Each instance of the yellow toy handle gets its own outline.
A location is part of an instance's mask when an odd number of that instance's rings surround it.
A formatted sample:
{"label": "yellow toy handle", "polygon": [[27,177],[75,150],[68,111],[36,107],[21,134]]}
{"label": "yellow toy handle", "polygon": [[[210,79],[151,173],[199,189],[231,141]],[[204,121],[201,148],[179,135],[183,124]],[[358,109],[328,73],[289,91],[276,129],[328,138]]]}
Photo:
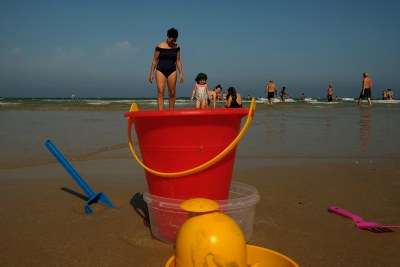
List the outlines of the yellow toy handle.
{"label": "yellow toy handle", "polygon": [[[135,151],[133,146],[131,134],[132,130],[133,118],[129,116],[128,123],[128,136],[129,146],[133,156],[140,165],[148,172],[157,176],[164,177],[180,177],[196,173],[201,171],[213,165],[219,161],[229,153],[237,144],[244,135],[254,115],[255,108],[256,102],[253,96],[249,110],[246,122],[238,135],[231,143],[230,145],[226,147],[223,151],[212,159],[207,162],[203,164],[188,170],[177,172],[173,172],[169,173],[161,172],[154,170],[146,166],[139,158]],[[136,103],[132,103],[130,111],[138,111],[138,107]]]}

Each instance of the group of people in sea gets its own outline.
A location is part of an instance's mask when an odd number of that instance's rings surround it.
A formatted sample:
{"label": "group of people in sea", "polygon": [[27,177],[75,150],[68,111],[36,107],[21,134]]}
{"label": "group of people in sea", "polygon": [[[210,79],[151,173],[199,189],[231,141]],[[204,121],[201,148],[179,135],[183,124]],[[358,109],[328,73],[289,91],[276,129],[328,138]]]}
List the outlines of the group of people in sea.
{"label": "group of people in sea", "polygon": [[394,95],[394,92],[390,89],[386,89],[388,90],[383,90],[382,95],[382,100],[392,100],[396,99]]}
{"label": "group of people in sea", "polygon": [[[154,79],[154,74],[156,80],[158,93],[157,94],[157,103],[159,111],[164,109],[164,98],[166,86],[168,86],[169,105],[169,109],[174,109],[175,104],[176,86],[178,71],[180,76],[180,83],[184,82],[180,52],[180,46],[176,43],[178,36],[178,29],[172,28],[167,31],[167,39],[156,46],[151,66],[149,78],[151,84]],[[207,84],[207,75],[204,73],[199,73],[195,79],[196,83],[192,92],[191,100],[196,99],[196,108],[200,109],[204,109],[210,106],[211,101],[213,101],[213,107],[216,108],[216,101],[221,99],[222,86],[218,85],[210,91]],[[363,75],[362,87],[360,95],[358,99],[358,106],[362,105],[362,99],[366,98],[368,102],[368,106],[371,106],[371,98],[372,80],[366,72]],[[242,98],[234,87],[229,87],[226,97],[226,107],[232,108],[242,107]],[[275,95],[277,94],[277,87],[272,79],[267,84],[265,90],[265,95],[267,96],[269,104],[273,104]],[[338,99],[338,97],[333,97],[333,86],[329,83],[327,91],[327,100],[330,102]],[[394,99],[393,93],[390,88],[383,91],[382,97],[386,100]],[[285,102],[286,97],[292,97],[286,91],[286,87],[283,87],[279,94],[281,102]],[[299,100],[305,100],[304,92]]]}
{"label": "group of people in sea", "polygon": [[[274,103],[275,96],[277,93],[276,85],[273,80],[270,80],[267,84],[265,90],[265,94],[267,97],[269,105]],[[286,98],[288,97],[292,97],[286,90],[286,89],[285,85],[281,90],[279,94],[280,100],[281,102],[285,102]],[[302,101],[306,100],[305,99],[305,95],[303,92],[299,99]]]}
{"label": "group of people in sea", "polygon": [[[361,106],[362,99],[366,98],[368,102],[368,106],[372,105],[371,99],[372,79],[370,78],[368,73],[364,72],[363,77],[362,87],[360,95],[358,99],[358,106]],[[273,104],[274,100],[274,96],[278,93],[277,92],[276,86],[272,79],[270,80],[265,89],[265,93],[267,97],[270,104]],[[333,98],[333,86],[329,83],[327,91],[327,97],[328,103],[338,99],[338,97]],[[285,96],[291,97],[286,91],[286,87],[282,87],[282,89],[280,92],[280,96],[281,102],[285,102]],[[391,89],[387,89],[389,90],[384,91],[384,99],[392,99],[392,94]],[[305,100],[305,96],[303,92],[299,100]]]}

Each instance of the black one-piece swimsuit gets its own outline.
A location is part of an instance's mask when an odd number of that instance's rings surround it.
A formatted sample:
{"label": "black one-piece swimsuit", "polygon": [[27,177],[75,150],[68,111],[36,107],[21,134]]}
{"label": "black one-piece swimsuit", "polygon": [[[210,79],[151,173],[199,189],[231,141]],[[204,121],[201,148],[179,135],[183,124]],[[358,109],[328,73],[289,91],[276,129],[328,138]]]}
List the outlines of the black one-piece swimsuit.
{"label": "black one-piece swimsuit", "polygon": [[176,71],[176,66],[177,54],[180,50],[180,47],[174,48],[164,48],[156,47],[156,49],[155,50],[160,52],[158,59],[157,70],[161,72],[167,78],[174,72]]}

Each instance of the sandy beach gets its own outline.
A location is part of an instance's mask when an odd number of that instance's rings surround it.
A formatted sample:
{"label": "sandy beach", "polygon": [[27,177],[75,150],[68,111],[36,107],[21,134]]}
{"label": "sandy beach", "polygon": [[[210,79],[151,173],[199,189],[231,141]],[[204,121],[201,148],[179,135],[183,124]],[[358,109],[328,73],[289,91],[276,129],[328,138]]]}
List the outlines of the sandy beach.
{"label": "sandy beach", "polygon": [[[239,145],[232,179],[258,188],[261,199],[256,206],[254,233],[248,243],[277,251],[291,258],[301,266],[399,266],[400,228],[388,233],[375,233],[355,228],[353,221],[328,212],[328,208],[334,205],[348,210],[368,220],[388,224],[400,224],[400,175],[397,128],[390,123],[396,120],[390,107],[373,109],[339,108],[286,109],[277,107],[260,107],[247,133]],[[0,171],[0,219],[1,239],[0,266],[162,266],[174,252],[174,247],[155,239],[132,203],[133,198],[147,189],[144,172],[131,156],[126,142],[126,121],[121,112],[39,112],[24,113],[16,125],[2,132],[2,145],[14,144],[6,149],[12,159],[19,156],[14,165],[3,153]],[[42,145],[46,137],[52,138],[85,180],[97,192],[104,191],[117,207],[113,209],[94,204],[95,213],[91,215],[84,214],[85,194]],[[18,117],[21,111],[2,112],[2,122]],[[387,142],[383,141],[377,146],[381,136],[389,137]],[[380,117],[385,117],[385,124],[381,124]],[[71,125],[81,130],[72,131]],[[94,133],[90,137],[81,133]],[[57,131],[50,131],[55,124]],[[347,135],[341,135],[344,128]],[[21,131],[25,137],[18,136]]]}
{"label": "sandy beach", "polygon": [[[22,169],[2,170],[0,182],[1,198],[1,266],[162,266],[174,252],[173,247],[152,237],[149,229],[130,203],[134,195],[146,190],[144,175],[131,159],[119,160],[88,161],[77,163],[75,167],[95,191],[104,191],[116,205],[116,209],[97,207],[94,215],[88,216],[83,211],[85,201],[78,195],[83,193],[60,165],[56,164]],[[317,162],[292,163],[285,167],[253,168],[248,169],[245,161],[238,160],[233,180],[256,186],[262,199],[256,206],[254,233],[249,243],[278,251],[293,259],[301,266],[399,266],[400,230],[379,234],[355,228],[352,221],[327,212],[328,206],[335,205],[347,209],[365,218],[387,224],[398,224],[400,220],[399,206],[400,168],[394,163],[384,165],[380,162],[367,162],[340,164]]]}
{"label": "sandy beach", "polygon": [[[267,249],[280,253],[303,267],[400,267],[400,0],[376,1],[133,1],[34,1],[0,0],[0,267],[126,267],[163,267],[175,253],[175,233],[183,221],[197,212],[184,207],[203,209],[205,216],[194,219],[214,218],[203,224],[212,225],[214,232],[189,230],[194,237],[185,239],[185,256],[190,259],[177,267],[288,267],[284,266],[264,266]],[[391,226],[385,233],[356,228],[356,221],[331,212],[330,207],[340,207],[369,221]],[[106,195],[113,205],[106,205],[107,201],[91,203],[92,215],[85,205],[100,193]],[[205,199],[202,206],[179,203],[193,198],[212,198],[219,205]],[[82,187],[68,168],[62,155],[85,180]],[[244,259],[245,245],[225,236],[228,231],[247,243],[247,266]],[[49,140],[63,155],[48,150]],[[224,223],[227,214],[239,225]],[[264,256],[258,264],[252,261],[255,254]],[[175,201],[163,201],[173,195]]]}

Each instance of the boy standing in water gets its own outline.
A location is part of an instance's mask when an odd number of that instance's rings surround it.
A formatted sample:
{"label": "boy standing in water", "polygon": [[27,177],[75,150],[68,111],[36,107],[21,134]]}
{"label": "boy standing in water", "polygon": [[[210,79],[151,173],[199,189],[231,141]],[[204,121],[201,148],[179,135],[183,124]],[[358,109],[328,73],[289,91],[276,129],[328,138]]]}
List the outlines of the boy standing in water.
{"label": "boy standing in water", "polygon": [[362,91],[359,97],[358,104],[359,108],[361,105],[361,99],[363,98],[367,98],[368,102],[368,105],[371,106],[371,95],[372,81],[368,74],[368,73],[365,72],[363,75]]}
{"label": "boy standing in water", "polygon": [[273,104],[274,100],[274,96],[277,92],[276,86],[274,82],[271,80],[270,80],[266,87],[265,92],[265,93],[267,96],[269,104]]}

